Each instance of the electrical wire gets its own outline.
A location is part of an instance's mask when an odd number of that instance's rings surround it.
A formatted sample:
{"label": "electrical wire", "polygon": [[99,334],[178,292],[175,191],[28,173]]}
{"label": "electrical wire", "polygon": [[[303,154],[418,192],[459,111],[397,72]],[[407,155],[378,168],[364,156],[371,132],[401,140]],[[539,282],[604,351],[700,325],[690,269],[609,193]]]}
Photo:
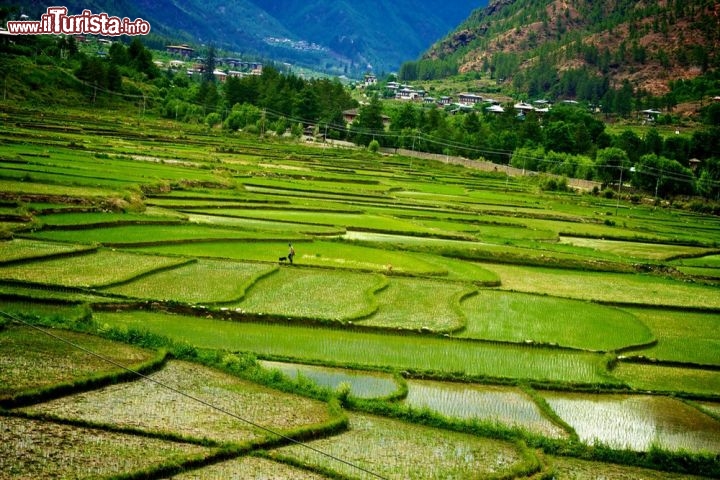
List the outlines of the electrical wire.
{"label": "electrical wire", "polygon": [[387,480],[386,478],[372,471],[353,463],[316,448],[306,443],[294,439],[270,428],[259,424],[243,417],[222,407],[220,407],[165,383],[157,379],[134,370],[116,361],[75,343],[7,312],[0,310],[0,314],[13,321],[34,329],[41,333],[51,337],[97,358],[136,376],[140,378],[151,382],[165,389],[231,417],[270,434],[281,438],[291,443],[308,449],[314,452],[368,474],[376,478]]}
{"label": "electrical wire", "polygon": [[[559,165],[565,162],[515,152],[508,150],[502,150],[476,147],[471,145],[444,139],[439,139],[422,132],[409,136],[405,136],[399,133],[366,129],[354,128],[350,132],[356,135],[370,136],[379,138],[398,139],[403,137],[409,140],[418,141],[443,147],[452,148],[468,152],[473,152],[483,155],[495,155],[506,156],[509,160],[514,157],[533,160],[538,164]],[[348,126],[327,122],[320,122],[306,118],[289,116],[269,108],[262,108],[263,116],[278,119],[285,118],[288,122],[307,124],[323,124],[327,130],[343,133],[348,132]],[[698,178],[678,172],[670,172],[650,166],[643,165],[640,173],[651,176],[657,179],[662,178],[692,185]],[[80,79],[62,68],[61,71],[79,83],[107,94],[125,98],[147,101],[162,101],[157,97],[144,95],[135,95],[116,92],[101,88]],[[625,169],[623,165],[600,164],[592,163],[591,168],[608,169]],[[706,180],[705,184],[713,188],[720,187],[720,180]],[[217,113],[222,112],[227,113],[227,109],[213,107],[206,110]],[[201,103],[178,99],[187,104],[205,108]]]}

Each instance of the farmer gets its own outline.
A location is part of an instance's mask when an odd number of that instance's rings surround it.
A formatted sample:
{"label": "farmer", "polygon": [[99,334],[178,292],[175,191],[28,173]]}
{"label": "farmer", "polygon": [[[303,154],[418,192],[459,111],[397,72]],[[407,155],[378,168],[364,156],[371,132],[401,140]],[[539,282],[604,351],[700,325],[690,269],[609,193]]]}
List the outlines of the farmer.
{"label": "farmer", "polygon": [[290,242],[288,245],[289,246],[288,259],[290,264],[294,263],[293,262],[293,259],[295,255],[295,251],[294,248]]}

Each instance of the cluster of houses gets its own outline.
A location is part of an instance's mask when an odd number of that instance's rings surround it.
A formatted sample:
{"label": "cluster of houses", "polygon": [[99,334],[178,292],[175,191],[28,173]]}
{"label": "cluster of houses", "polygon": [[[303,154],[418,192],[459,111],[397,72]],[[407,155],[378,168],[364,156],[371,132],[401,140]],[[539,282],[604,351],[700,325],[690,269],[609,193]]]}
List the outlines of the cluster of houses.
{"label": "cluster of houses", "polygon": [[[448,96],[432,97],[424,89],[417,89],[409,85],[391,81],[386,84],[386,88],[394,93],[394,98],[398,100],[420,102],[427,104],[450,108],[450,113],[472,110],[478,105],[485,105],[485,110],[490,113],[504,113],[507,108],[502,106],[500,101],[473,93],[465,92],[459,94],[455,97]],[[545,100],[537,100],[532,103],[518,102],[513,107],[517,114],[523,116],[530,112],[535,112],[540,114],[548,112],[551,107],[550,101]],[[364,77],[363,87],[369,87],[377,84],[377,78],[371,74]]]}
{"label": "cluster of houses", "polygon": [[[262,75],[263,64],[259,62],[249,61],[233,58],[226,58],[220,57],[215,59],[217,67],[227,67],[224,69],[216,68],[213,72],[214,77],[220,82],[224,82],[229,77],[234,77],[241,78],[250,75]],[[204,65],[201,63],[203,59],[198,57],[194,57],[194,49],[185,44],[182,45],[170,45],[166,46],[166,52],[182,57],[187,60],[193,59],[194,63],[187,69],[188,76],[204,73]],[[170,68],[178,69],[186,67],[187,61],[181,60],[173,60],[169,62]]]}

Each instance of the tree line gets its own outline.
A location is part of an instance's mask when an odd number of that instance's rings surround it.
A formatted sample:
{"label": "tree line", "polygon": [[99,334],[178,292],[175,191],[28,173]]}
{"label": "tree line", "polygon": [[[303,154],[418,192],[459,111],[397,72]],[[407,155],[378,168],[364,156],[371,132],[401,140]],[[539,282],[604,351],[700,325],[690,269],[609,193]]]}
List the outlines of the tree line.
{"label": "tree line", "polygon": [[[212,73],[216,65],[212,48],[204,58],[204,74],[189,76],[185,70],[159,69],[152,60],[152,55],[137,38],[128,44],[114,42],[105,56],[99,57],[80,53],[70,38],[40,40],[49,59],[56,58],[58,65],[73,66],[75,75],[84,82],[87,95],[117,96],[142,94],[149,110],[179,121],[201,123],[230,132],[241,130],[251,133],[300,136],[309,126],[317,136],[351,141],[364,146],[374,145],[488,160],[526,169],[600,181],[608,185],[619,181],[622,175],[644,190],[662,196],[697,193],[711,199],[720,197],[720,103],[707,104],[703,110],[704,125],[689,135],[661,135],[658,129],[650,128],[641,136],[630,128],[614,135],[608,132],[601,116],[580,106],[558,105],[542,115],[535,112],[519,116],[510,105],[503,114],[490,113],[482,107],[457,111],[409,102],[384,102],[374,95],[366,105],[358,105],[348,88],[335,79],[306,79],[270,66],[264,68],[262,74],[228,78],[220,83]],[[352,124],[346,125],[343,112],[357,107],[357,116]],[[36,46],[21,46],[31,53],[37,52]],[[693,84],[683,82],[678,88],[694,88]],[[690,162],[699,158],[700,164]]]}

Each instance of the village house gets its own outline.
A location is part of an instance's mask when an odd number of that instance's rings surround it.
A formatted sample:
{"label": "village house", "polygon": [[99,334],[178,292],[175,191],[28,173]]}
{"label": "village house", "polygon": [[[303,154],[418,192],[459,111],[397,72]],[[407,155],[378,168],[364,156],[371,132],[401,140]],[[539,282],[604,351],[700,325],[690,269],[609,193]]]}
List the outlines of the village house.
{"label": "village house", "polygon": [[500,114],[505,112],[505,110],[501,105],[497,104],[494,104],[487,107],[486,106],[486,111],[490,113]]}
{"label": "village house", "polygon": [[483,101],[483,97],[472,93],[462,93],[458,95],[458,103],[462,105],[468,106],[472,106],[479,103]]}
{"label": "village house", "polygon": [[189,57],[193,55],[194,49],[185,44],[180,45],[172,45],[166,46],[167,53],[178,55],[185,57]]}
{"label": "village house", "polygon": [[639,112],[645,122],[654,122],[656,121],[658,116],[662,113],[658,110],[652,109],[647,109]]}
{"label": "village house", "polygon": [[523,102],[519,102],[514,105],[514,108],[519,114],[524,115],[528,113],[536,110],[535,107],[527,103]]}
{"label": "village house", "polygon": [[[345,122],[348,126],[352,124],[356,119],[359,114],[359,109],[351,109],[343,111],[343,117]],[[390,123],[390,117],[382,114],[382,119],[384,127],[389,127]]]}

